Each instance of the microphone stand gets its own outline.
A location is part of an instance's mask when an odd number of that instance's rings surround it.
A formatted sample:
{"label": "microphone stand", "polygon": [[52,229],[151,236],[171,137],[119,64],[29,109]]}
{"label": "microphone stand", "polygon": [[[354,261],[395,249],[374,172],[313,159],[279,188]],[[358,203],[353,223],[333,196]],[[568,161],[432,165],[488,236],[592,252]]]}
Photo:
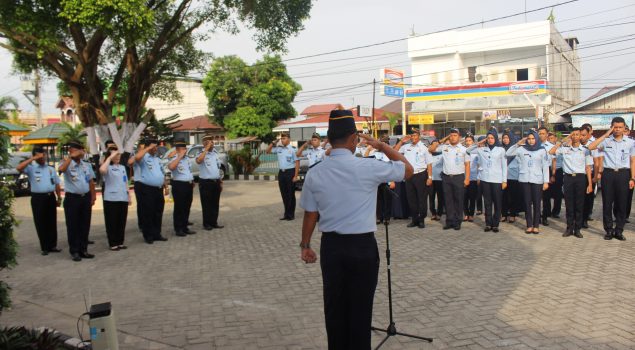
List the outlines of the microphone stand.
{"label": "microphone stand", "polygon": [[[389,240],[389,232],[388,228],[390,219],[390,213],[386,213],[386,206],[382,205],[381,210],[384,222],[386,242],[387,277],[389,309],[389,326],[385,329],[379,328],[372,326],[371,330],[387,333],[382,341],[374,348],[377,350],[392,336],[398,335],[411,338],[423,340],[430,343],[434,340],[431,338],[403,333],[397,331],[393,316],[393,311],[391,277],[391,262],[390,258],[391,256]],[[383,184],[382,188],[384,201],[386,201],[387,196],[391,195],[397,198],[399,197],[395,192],[389,189],[388,185]]]}

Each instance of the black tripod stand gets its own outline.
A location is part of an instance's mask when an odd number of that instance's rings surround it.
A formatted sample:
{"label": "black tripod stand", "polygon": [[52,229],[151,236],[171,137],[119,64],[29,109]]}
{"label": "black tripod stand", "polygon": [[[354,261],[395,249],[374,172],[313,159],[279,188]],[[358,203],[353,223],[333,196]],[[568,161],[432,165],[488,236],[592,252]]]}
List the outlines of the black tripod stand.
{"label": "black tripod stand", "polygon": [[[385,337],[374,349],[378,349],[392,336],[399,335],[422,340],[429,342],[434,340],[431,338],[414,335],[398,332],[393,317],[392,291],[391,284],[391,269],[389,236],[389,232],[388,230],[390,214],[387,210],[386,205],[382,205],[381,210],[384,222],[386,241],[387,279],[389,303],[389,324],[387,328],[383,329],[375,327],[371,327],[371,330],[387,333]],[[387,201],[388,196],[392,196],[399,197],[396,193],[389,189],[387,185],[383,184],[382,187],[384,201]]]}

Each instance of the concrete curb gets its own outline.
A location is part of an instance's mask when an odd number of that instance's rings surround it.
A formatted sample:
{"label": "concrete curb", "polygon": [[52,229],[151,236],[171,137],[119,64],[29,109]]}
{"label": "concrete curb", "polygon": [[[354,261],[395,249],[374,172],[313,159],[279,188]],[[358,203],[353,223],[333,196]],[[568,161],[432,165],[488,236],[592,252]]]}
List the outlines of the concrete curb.
{"label": "concrete curb", "polygon": [[277,181],[279,176],[275,175],[252,175],[232,174],[234,175],[229,175],[229,178],[225,181],[229,180],[236,181]]}

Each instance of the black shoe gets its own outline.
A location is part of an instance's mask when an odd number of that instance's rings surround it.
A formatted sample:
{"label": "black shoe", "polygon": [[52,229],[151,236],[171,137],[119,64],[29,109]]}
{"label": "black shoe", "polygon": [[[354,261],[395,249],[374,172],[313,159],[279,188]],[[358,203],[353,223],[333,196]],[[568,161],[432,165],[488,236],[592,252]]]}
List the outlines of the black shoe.
{"label": "black shoe", "polygon": [[95,242],[91,240],[89,240],[88,239],[87,244],[95,244]]}
{"label": "black shoe", "polygon": [[62,252],[62,250],[56,247],[54,248],[52,248],[47,251],[50,253],[57,253]]}
{"label": "black shoe", "polygon": [[292,217],[287,217],[286,220],[289,221],[293,221],[295,219],[294,216],[290,216]]}
{"label": "black shoe", "polygon": [[188,220],[187,225],[188,226],[194,225],[194,223],[193,222],[189,222]]}
{"label": "black shoe", "polygon": [[418,228],[425,228],[425,223],[423,219],[418,225]]}
{"label": "black shoe", "polygon": [[284,221],[282,220],[287,220],[287,217],[281,217],[283,218],[279,218],[279,220]]}
{"label": "black shoe", "polygon": [[221,229],[225,227],[222,225],[215,224],[211,226],[216,229]]}
{"label": "black shoe", "polygon": [[487,226],[484,228],[484,232],[488,232],[492,230],[493,229],[489,226]]}
{"label": "black shoe", "polygon": [[184,237],[188,235],[185,232],[181,231],[175,231],[175,235],[179,237]]}
{"label": "black shoe", "polygon": [[622,233],[615,233],[614,236],[614,238],[621,241],[625,241],[626,239],[623,235]]}
{"label": "black shoe", "polygon": [[204,230],[209,231],[213,230],[213,227],[209,225],[205,225],[203,228]]}
{"label": "black shoe", "polygon": [[83,252],[79,254],[80,257],[86,259],[91,259],[95,257],[96,256],[87,252]]}
{"label": "black shoe", "polygon": [[407,226],[409,228],[410,228],[418,226],[418,223],[414,222],[410,222]]}
{"label": "black shoe", "polygon": [[72,260],[77,262],[82,260],[79,254],[75,253],[71,255],[72,259]]}
{"label": "black shoe", "polygon": [[46,256],[47,256],[49,252],[47,251],[43,251],[42,250],[41,255]]}
{"label": "black shoe", "polygon": [[604,240],[611,240],[613,237],[614,236],[610,233],[606,233],[604,237]]}
{"label": "black shoe", "polygon": [[575,230],[573,234],[575,237],[579,238],[583,238],[583,236],[579,230]]}
{"label": "black shoe", "polygon": [[153,244],[154,241],[151,239],[145,239],[145,243],[149,244]]}
{"label": "black shoe", "polygon": [[559,219],[560,218],[559,214],[552,214],[552,218]]}
{"label": "black shoe", "polygon": [[452,229],[453,227],[452,225],[446,224],[447,225],[443,226],[443,230],[445,230]]}
{"label": "black shoe", "polygon": [[160,235],[161,236],[157,236],[159,237],[154,239],[156,241],[168,241],[168,238],[165,237]]}
{"label": "black shoe", "polygon": [[190,230],[186,228],[186,229],[183,230],[183,232],[189,235],[197,234],[196,233],[196,231]]}
{"label": "black shoe", "polygon": [[499,228],[497,227],[492,227],[492,231],[496,233],[499,232]]}
{"label": "black shoe", "polygon": [[573,230],[569,227],[567,227],[565,231],[562,235],[562,237],[567,237],[573,234]]}
{"label": "black shoe", "polygon": [[594,219],[590,217],[585,221],[594,221]]}
{"label": "black shoe", "polygon": [[547,217],[543,217],[541,221],[541,224],[545,226],[549,226],[549,223]]}
{"label": "black shoe", "polygon": [[588,223],[585,219],[585,221],[583,221],[582,226],[582,228],[588,229],[589,227]]}
{"label": "black shoe", "polygon": [[625,219],[625,223],[630,223],[630,220],[629,219]]}
{"label": "black shoe", "polygon": [[455,227],[454,225],[454,230],[460,230],[461,228],[461,226],[460,225],[456,225]]}

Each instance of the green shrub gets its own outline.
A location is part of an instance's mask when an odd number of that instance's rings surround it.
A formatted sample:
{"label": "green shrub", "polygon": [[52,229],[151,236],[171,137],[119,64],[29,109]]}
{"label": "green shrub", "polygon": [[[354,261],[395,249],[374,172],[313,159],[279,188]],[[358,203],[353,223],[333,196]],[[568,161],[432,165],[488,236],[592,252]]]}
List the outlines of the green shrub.
{"label": "green shrub", "polygon": [[260,160],[252,151],[249,145],[245,145],[241,150],[235,151],[229,151],[228,155],[229,157],[228,161],[232,165],[235,174],[252,174],[255,170],[260,164]]}
{"label": "green shrub", "polygon": [[24,327],[13,327],[9,328],[4,328],[0,329],[0,350],[59,350],[64,349],[63,342],[60,338],[60,336],[46,330],[42,332]]}
{"label": "green shrub", "polygon": [[[12,191],[5,185],[0,185],[0,271],[15,266],[16,262],[17,244],[13,235],[14,227],[17,223],[12,211],[13,195]],[[0,280],[0,315],[3,309],[10,306],[9,287],[4,281]],[[6,164],[8,157],[8,153],[7,148],[9,144],[9,140],[4,132],[0,129],[0,164]]]}

